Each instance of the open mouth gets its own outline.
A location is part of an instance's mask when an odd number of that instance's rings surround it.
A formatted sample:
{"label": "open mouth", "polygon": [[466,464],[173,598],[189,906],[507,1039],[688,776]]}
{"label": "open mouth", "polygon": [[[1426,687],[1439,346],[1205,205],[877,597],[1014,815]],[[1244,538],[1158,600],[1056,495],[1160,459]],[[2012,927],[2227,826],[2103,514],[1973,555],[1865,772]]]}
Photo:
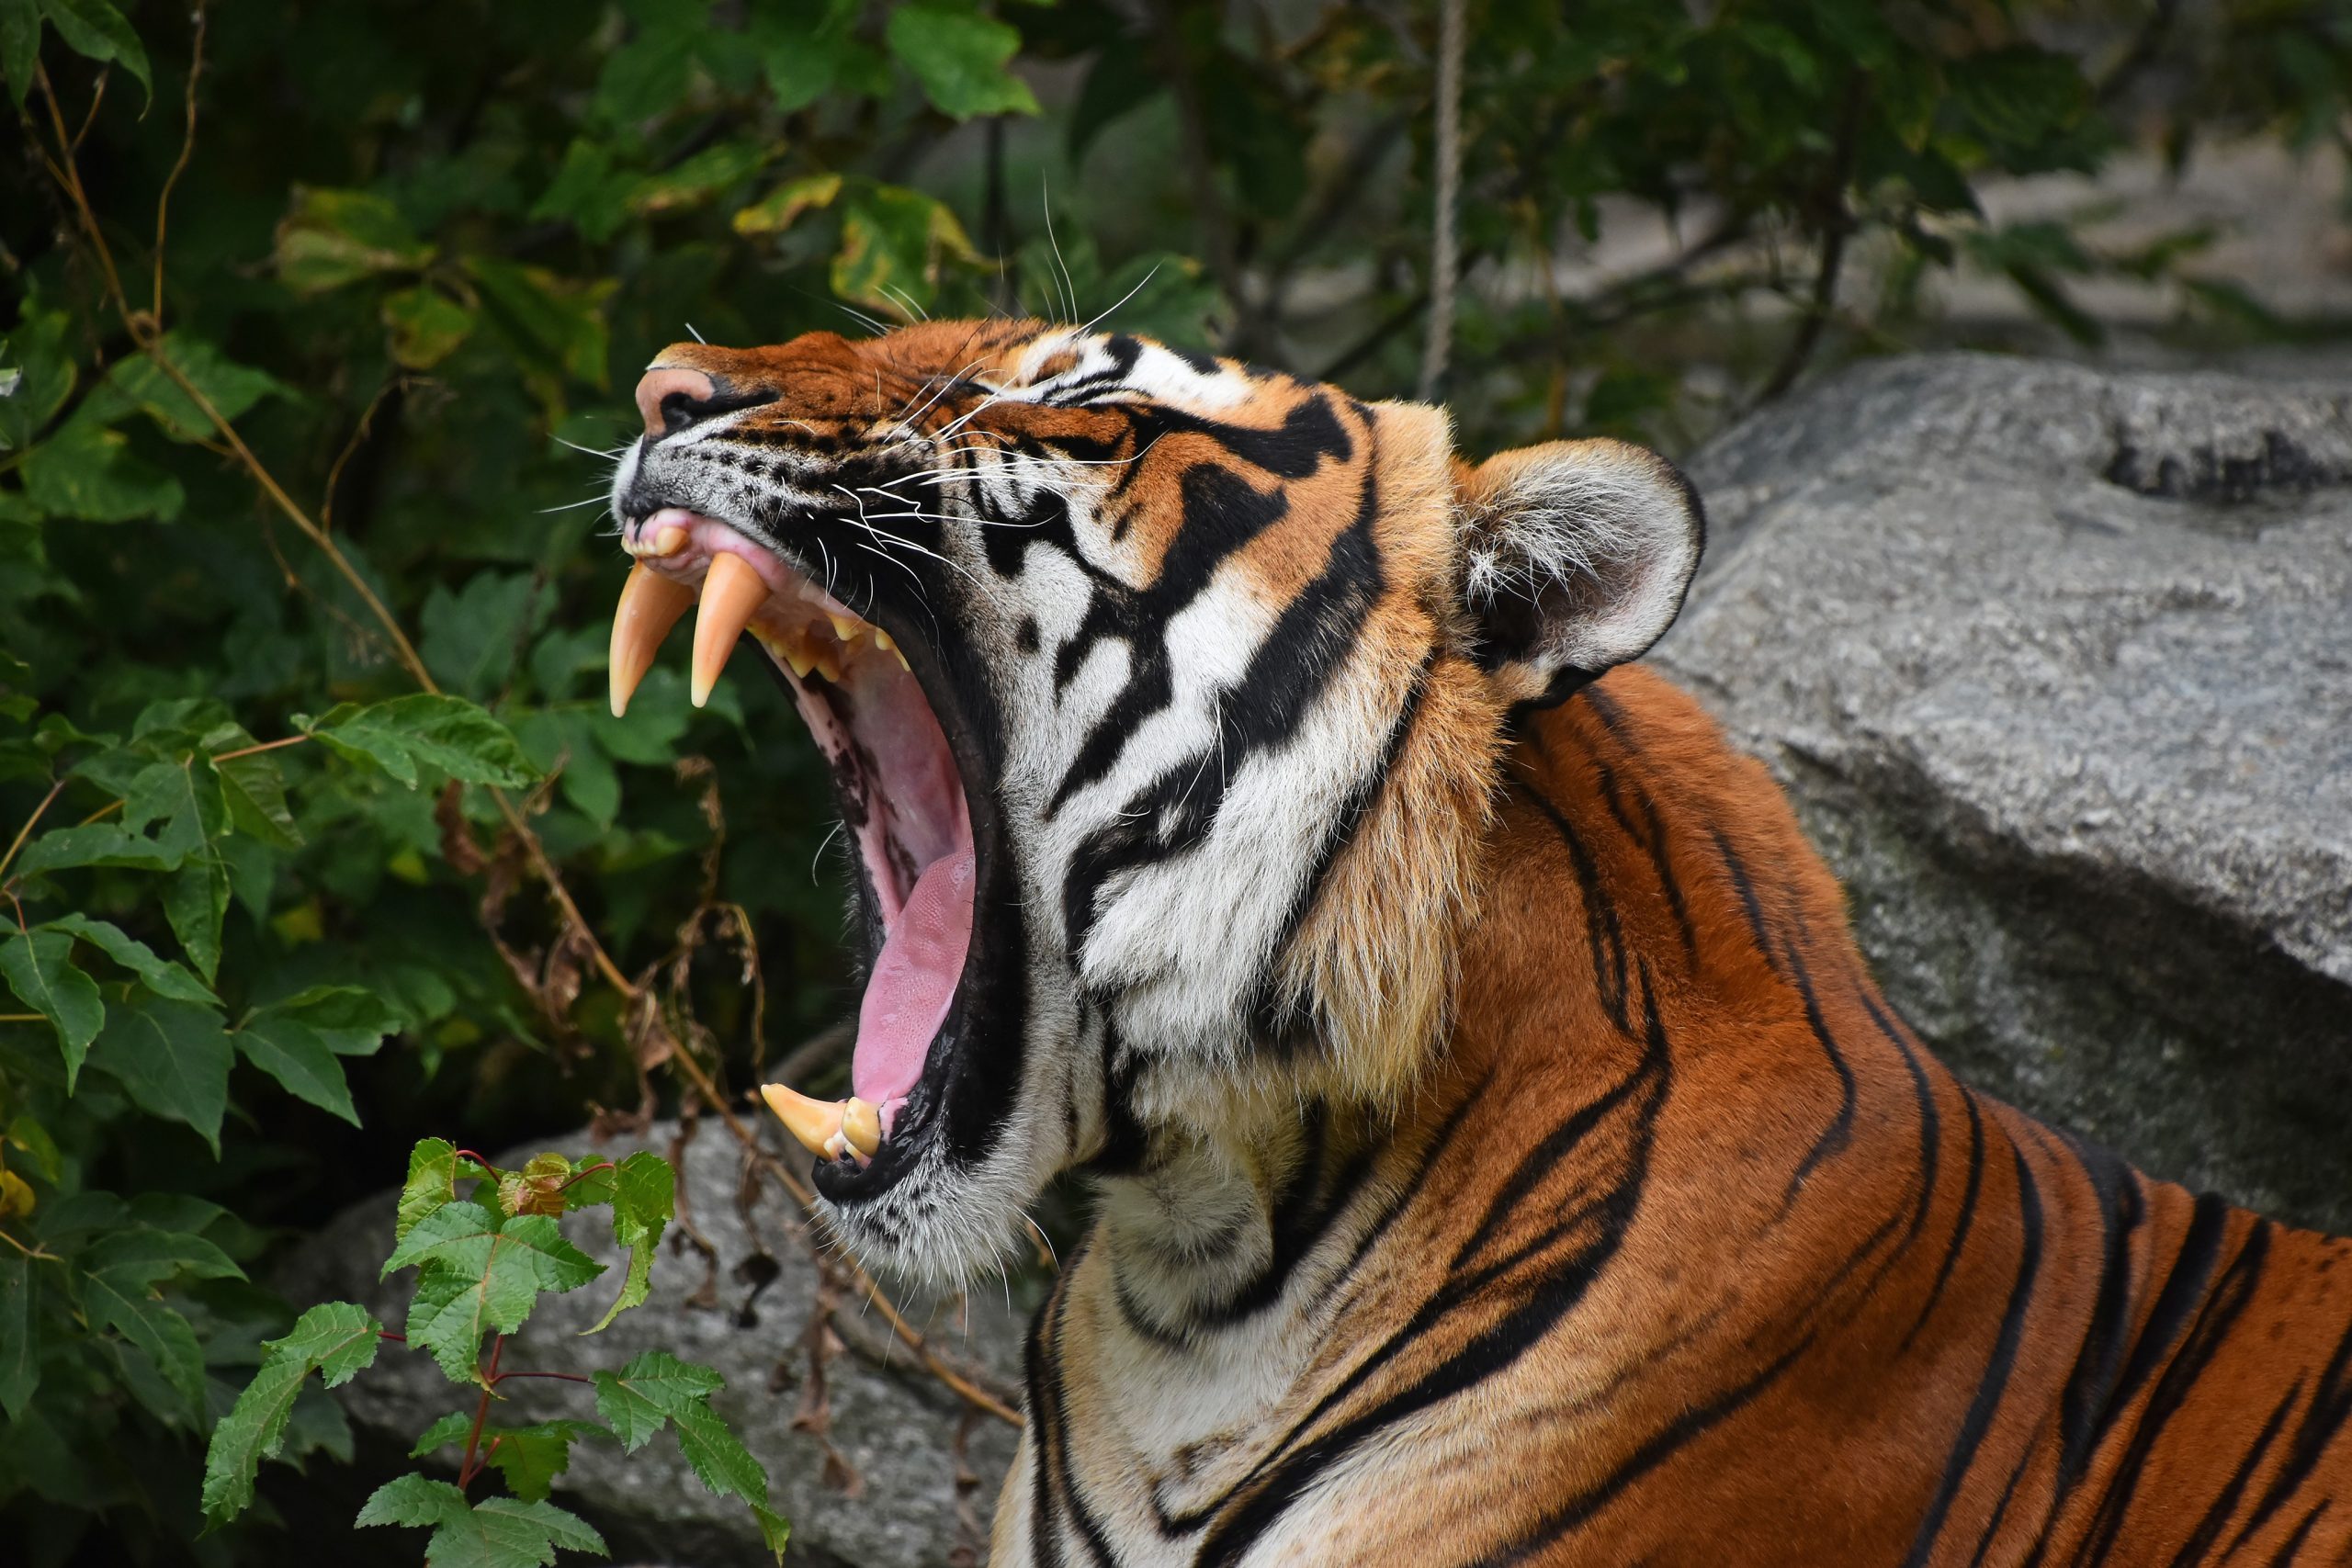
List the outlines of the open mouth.
{"label": "open mouth", "polygon": [[[849,1100],[823,1101],[775,1084],[762,1089],[769,1106],[803,1145],[843,1168],[862,1170],[924,1118],[923,1079],[933,1044],[948,1023],[972,950],[978,872],[971,811],[954,751],[905,649],[884,628],[856,615],[786,561],[723,522],[679,507],[666,507],[624,524],[623,546],[637,560],[615,614],[610,660],[612,712],[620,716],[666,637],[689,608],[698,605],[691,654],[690,696],[702,706],[736,644],[747,632],[769,656],[828,762],[846,829],[854,836],[869,911],[870,973],[859,1010]],[[916,646],[915,658],[930,664],[930,650]]]}

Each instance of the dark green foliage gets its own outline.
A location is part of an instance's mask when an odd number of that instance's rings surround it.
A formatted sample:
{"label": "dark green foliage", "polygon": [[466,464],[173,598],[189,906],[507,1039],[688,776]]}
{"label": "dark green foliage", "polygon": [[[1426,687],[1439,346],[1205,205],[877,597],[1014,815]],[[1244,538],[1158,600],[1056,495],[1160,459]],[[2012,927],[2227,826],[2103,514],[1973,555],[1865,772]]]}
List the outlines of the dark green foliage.
{"label": "dark green foliage", "polygon": [[[457,1377],[485,1376],[472,1347],[588,1274],[555,1230],[566,1209],[603,1202],[630,1264],[606,1280],[616,1313],[642,1300],[673,1194],[662,1162],[496,1172],[424,1130],[448,1127],[484,1147],[675,1093],[662,1065],[684,1053],[726,1087],[849,1007],[820,767],[772,686],[740,677],[691,710],[677,660],[652,671],[625,720],[605,711],[603,649],[622,562],[601,540],[603,458],[634,432],[634,372],[689,326],[724,344],[990,308],[1091,318],[1397,395],[1413,388],[1429,282],[1433,0],[1396,6],[1018,0],[458,0],[437,8],[359,0],[187,7],[149,0],[0,0],[0,71],[11,128],[0,193],[0,1533],[28,1563],[267,1554],[268,1537],[196,1527],[246,1495],[260,1458],[348,1457],[352,1437],[309,1374],[347,1374],[352,1347],[256,1283],[270,1251],[408,1167],[396,1258],[418,1266],[415,1339]],[[2041,5],[1470,0],[1460,236],[1467,271],[1447,393],[1472,451],[1566,432],[1681,443],[1830,358],[1917,334],[1934,276],[1997,277],[2064,335],[2099,342],[2086,281],[2176,279],[2185,328],[2262,338],[2290,329],[2245,287],[2201,270],[2202,229],[2104,248],[2072,221],[1988,222],[1987,181],[2099,166],[2138,142],[2177,161],[2216,137],[2344,138],[2352,23],[2332,0]],[[478,1503],[416,1478],[379,1493],[368,1521],[428,1526],[435,1562],[536,1561],[590,1537],[546,1501],[577,1424],[503,1429],[490,1457],[514,1496]],[[764,1508],[764,1484],[681,1373],[645,1359],[597,1385],[596,1404],[632,1448],[666,1425],[713,1486]],[[1644,213],[1674,225],[1654,264],[1595,273],[1589,246]]]}
{"label": "dark green foliage", "polygon": [[[476,1386],[471,1410],[454,1410],[420,1435],[411,1458],[460,1450],[456,1483],[412,1472],[384,1483],[361,1506],[356,1524],[430,1527],[425,1562],[452,1568],[543,1568],[561,1550],[604,1552],[604,1540],[579,1517],[546,1501],[554,1477],[568,1468],[571,1444],[584,1438],[617,1438],[632,1452],[669,1422],[695,1472],[713,1492],[743,1500],[771,1548],[781,1556],[790,1527],[768,1507],[766,1474],[707,1404],[723,1382],[716,1371],[654,1351],[594,1379],[594,1403],[605,1420],[566,1418],[520,1425],[488,1421],[499,1384],[526,1372],[504,1362],[505,1343],[544,1294],[568,1292],[594,1280],[605,1269],[562,1238],[557,1219],[568,1211],[611,1206],[616,1234],[634,1236],[648,1252],[673,1214],[673,1173],[661,1158],[640,1150],[619,1163],[539,1154],[516,1171],[501,1171],[436,1139],[413,1149],[393,1247],[382,1272],[418,1271],[404,1335],[392,1335],[353,1303],[328,1303],[307,1310],[286,1337],[264,1343],[260,1367],[211,1430],[200,1502],[209,1524],[226,1524],[250,1506],[261,1461],[279,1456],[311,1373],[332,1389],[366,1371],[388,1337],[431,1354],[453,1383]],[[92,1278],[130,1284],[175,1268],[236,1269],[198,1238],[125,1231],[99,1248]],[[645,1298],[643,1282],[633,1266],[628,1286],[598,1327]],[[471,1483],[495,1467],[513,1496],[469,1496]]]}

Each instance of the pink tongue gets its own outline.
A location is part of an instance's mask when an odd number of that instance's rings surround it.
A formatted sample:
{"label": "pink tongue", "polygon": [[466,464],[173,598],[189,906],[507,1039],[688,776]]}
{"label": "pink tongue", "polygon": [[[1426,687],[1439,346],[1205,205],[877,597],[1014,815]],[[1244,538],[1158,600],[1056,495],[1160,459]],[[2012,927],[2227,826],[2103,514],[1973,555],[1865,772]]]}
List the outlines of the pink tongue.
{"label": "pink tongue", "polygon": [[884,943],[863,998],[853,1063],[853,1083],[856,1096],[878,1106],[908,1095],[919,1078],[931,1043],[944,1021],[964,967],[973,925],[975,854],[967,850],[936,860],[922,873]]}

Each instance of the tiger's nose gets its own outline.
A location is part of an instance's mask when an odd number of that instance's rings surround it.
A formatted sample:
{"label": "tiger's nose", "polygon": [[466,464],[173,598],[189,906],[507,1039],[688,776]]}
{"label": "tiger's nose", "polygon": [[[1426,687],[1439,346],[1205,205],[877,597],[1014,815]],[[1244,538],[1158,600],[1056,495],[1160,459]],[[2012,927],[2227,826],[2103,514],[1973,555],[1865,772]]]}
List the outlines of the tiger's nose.
{"label": "tiger's nose", "polygon": [[719,394],[710,376],[684,367],[655,367],[639,380],[635,396],[647,435],[654,437],[682,430],[721,411],[715,406]]}

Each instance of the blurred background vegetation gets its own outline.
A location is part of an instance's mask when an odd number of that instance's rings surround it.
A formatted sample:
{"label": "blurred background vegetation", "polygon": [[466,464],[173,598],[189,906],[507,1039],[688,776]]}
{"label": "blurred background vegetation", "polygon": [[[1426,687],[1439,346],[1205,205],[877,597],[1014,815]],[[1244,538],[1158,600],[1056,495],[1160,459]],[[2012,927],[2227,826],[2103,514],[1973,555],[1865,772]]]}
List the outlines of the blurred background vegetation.
{"label": "blurred background vegetation", "polygon": [[[1422,385],[1431,294],[1438,0],[448,0],[170,6],[119,0],[0,0],[0,804],[6,918],[0,1053],[0,1539],[22,1563],[270,1557],[269,1524],[197,1539],[201,1438],[288,1312],[263,1285],[270,1258],[345,1203],[398,1179],[407,1145],[428,1133],[486,1147],[586,1121],[672,1111],[696,1081],[740,1089],[851,1009],[829,808],[813,752],[768,682],[738,675],[695,715],[676,668],[657,669],[624,723],[603,710],[605,628],[623,573],[598,498],[637,367],[687,332],[738,344],[950,312],[1091,317],[1393,397]],[[2352,313],[2345,182],[2352,12],[2338,0],[1467,0],[1447,399],[1473,451],[1566,434],[1616,433],[1677,451],[1848,355],[1957,344],[2157,359],[2290,359],[2340,342]],[[289,1455],[326,1463],[350,1439],[323,1398],[301,1412]]]}

